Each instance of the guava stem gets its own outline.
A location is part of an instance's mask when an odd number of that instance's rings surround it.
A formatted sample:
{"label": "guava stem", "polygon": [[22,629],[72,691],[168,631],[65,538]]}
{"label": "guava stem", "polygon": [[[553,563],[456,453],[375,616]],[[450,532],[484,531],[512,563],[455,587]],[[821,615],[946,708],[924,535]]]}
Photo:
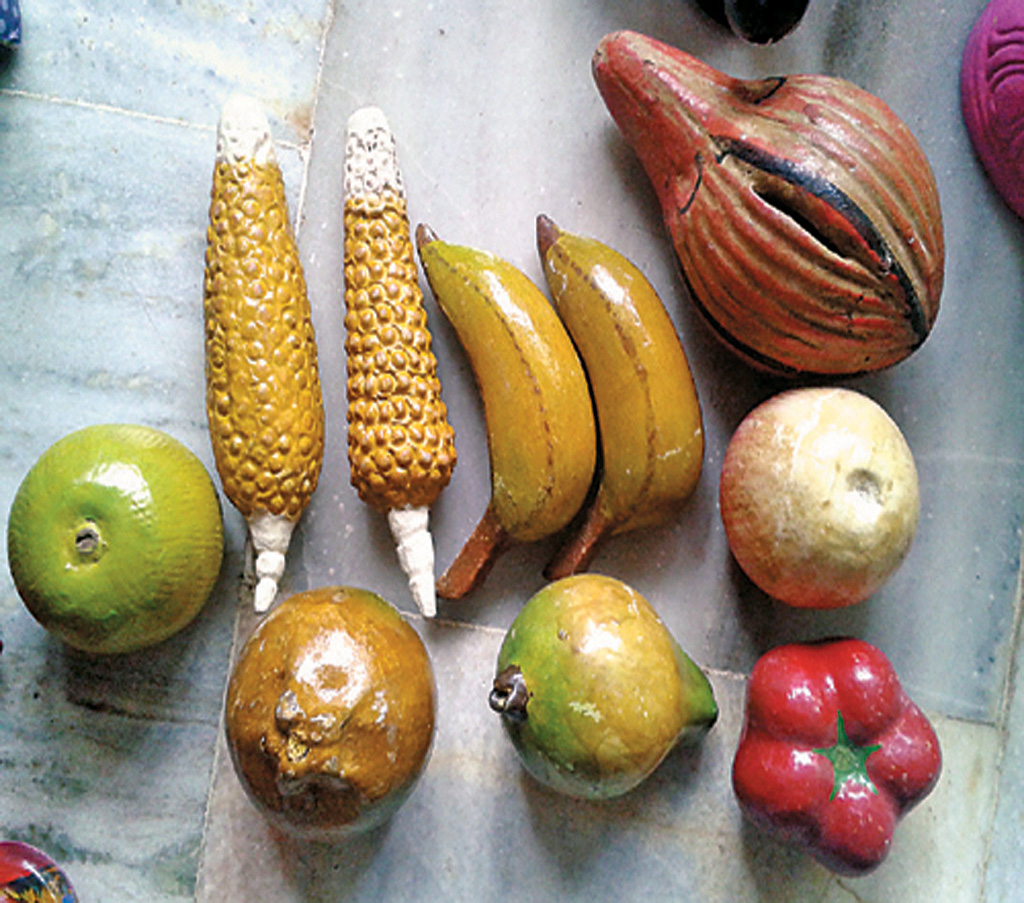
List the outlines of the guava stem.
{"label": "guava stem", "polygon": [[520,668],[516,665],[509,665],[500,672],[494,680],[488,701],[491,709],[514,722],[519,723],[525,722],[527,718],[527,706],[530,695],[525,679]]}

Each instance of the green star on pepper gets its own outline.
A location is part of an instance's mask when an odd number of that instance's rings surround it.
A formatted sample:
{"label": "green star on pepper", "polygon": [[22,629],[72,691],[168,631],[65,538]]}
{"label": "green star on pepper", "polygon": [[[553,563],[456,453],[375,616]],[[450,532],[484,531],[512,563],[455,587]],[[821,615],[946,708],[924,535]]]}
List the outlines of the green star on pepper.
{"label": "green star on pepper", "polygon": [[833,747],[813,749],[812,751],[829,759],[833,766],[834,784],[829,799],[833,800],[845,784],[852,781],[867,786],[874,794],[878,793],[866,770],[867,760],[870,755],[881,748],[881,744],[866,746],[855,746],[847,735],[841,711],[837,711],[837,742]]}

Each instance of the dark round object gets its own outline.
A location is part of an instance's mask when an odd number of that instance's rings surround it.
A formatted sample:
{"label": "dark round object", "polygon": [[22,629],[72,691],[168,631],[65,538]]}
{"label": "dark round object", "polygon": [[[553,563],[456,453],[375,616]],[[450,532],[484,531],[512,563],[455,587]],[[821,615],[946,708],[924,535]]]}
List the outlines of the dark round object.
{"label": "dark round object", "polygon": [[722,4],[729,27],[737,35],[747,41],[757,44],[769,44],[780,40],[792,31],[800,21],[806,11],[809,0],[725,0]]}
{"label": "dark round object", "polygon": [[725,12],[724,0],[697,0],[697,4],[703,11],[706,14],[724,27],[729,28],[728,21]]}

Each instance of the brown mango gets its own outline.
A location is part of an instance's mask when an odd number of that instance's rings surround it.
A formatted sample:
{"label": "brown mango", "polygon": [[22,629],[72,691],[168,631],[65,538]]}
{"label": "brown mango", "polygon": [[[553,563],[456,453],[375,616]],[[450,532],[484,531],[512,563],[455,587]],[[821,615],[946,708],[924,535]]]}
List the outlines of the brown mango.
{"label": "brown mango", "polygon": [[603,37],[593,57],[593,76],[610,113],[637,154],[654,186],[692,298],[719,338],[752,365],[782,375],[847,375],[882,369],[901,361],[925,341],[937,317],[943,281],[945,250],[938,189],[926,156],[907,127],[882,100],[843,79],[812,74],[749,80],[730,77],[682,51],[636,33],[623,31]]}

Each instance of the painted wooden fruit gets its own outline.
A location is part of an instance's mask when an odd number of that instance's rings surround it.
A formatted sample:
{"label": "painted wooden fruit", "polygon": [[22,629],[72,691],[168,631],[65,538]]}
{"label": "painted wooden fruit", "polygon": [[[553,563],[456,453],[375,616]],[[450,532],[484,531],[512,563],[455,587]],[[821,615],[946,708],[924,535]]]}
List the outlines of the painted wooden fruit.
{"label": "painted wooden fruit", "polygon": [[722,465],[719,489],[719,507],[729,547],[744,573],[766,594],[790,606],[822,609],[842,607],[862,602],[884,586],[908,556],[920,519],[920,488],[913,454],[898,425],[879,404],[864,394],[847,388],[803,386],[773,395],[746,415],[730,439]]}
{"label": "painted wooden fruit", "polygon": [[0,845],[0,901],[24,901],[28,903],[78,903],[78,898],[65,872],[44,852],[28,844],[16,841],[2,841]]}
{"label": "painted wooden fruit", "polygon": [[330,843],[368,832],[384,824],[409,798],[428,760],[434,734],[436,699],[434,673],[429,653],[414,628],[396,608],[372,591],[344,586],[311,588],[279,602],[249,636],[232,670],[226,695],[225,730],[232,764],[245,792],[272,825],[299,840]]}
{"label": "painted wooden fruit", "polygon": [[843,79],[812,74],[749,80],[733,78],[679,50],[639,34],[623,30],[603,37],[593,57],[594,79],[613,118],[638,155],[656,191],[692,297],[717,336],[754,366],[781,374],[846,375],[881,369],[899,362],[925,342],[937,316],[944,275],[944,237],[937,185],[925,154],[907,127],[883,101]]}
{"label": "painted wooden fruit", "polygon": [[502,644],[488,704],[501,715],[503,727],[526,771],[541,784],[566,795],[589,800],[609,799],[626,793],[647,779],[675,746],[697,744],[717,721],[718,707],[709,678],[678,644],[647,600],[633,588],[610,576],[586,572],[549,583],[528,600],[514,620]]}
{"label": "painted wooden fruit", "polygon": [[972,28],[963,53],[961,69],[961,101],[963,118],[975,150],[993,184],[1011,209],[1019,216],[1024,217],[1024,148],[1020,139],[1024,130],[1024,6],[1017,0],[990,0]]}
{"label": "painted wooden fruit", "polygon": [[767,44],[776,42],[790,33],[799,23],[807,8],[808,0],[725,0],[725,11],[730,28],[741,38],[755,44]]}

